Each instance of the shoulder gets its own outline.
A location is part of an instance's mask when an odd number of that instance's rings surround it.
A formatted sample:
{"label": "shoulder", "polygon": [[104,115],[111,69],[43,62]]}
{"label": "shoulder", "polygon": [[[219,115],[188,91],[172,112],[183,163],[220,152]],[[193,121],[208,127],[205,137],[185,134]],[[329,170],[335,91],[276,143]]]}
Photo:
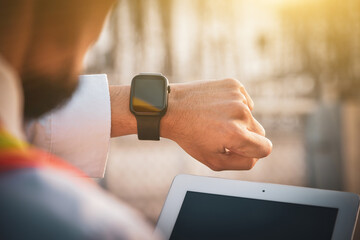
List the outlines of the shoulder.
{"label": "shoulder", "polygon": [[131,209],[111,197],[94,184],[90,184],[85,180],[81,178],[72,178],[59,171],[48,169],[42,169],[31,168],[7,172],[0,175],[0,190],[1,194],[0,203],[0,226],[2,226],[0,237],[7,239],[21,239],[25,238],[30,239],[144,239],[151,236],[151,231],[140,216]]}

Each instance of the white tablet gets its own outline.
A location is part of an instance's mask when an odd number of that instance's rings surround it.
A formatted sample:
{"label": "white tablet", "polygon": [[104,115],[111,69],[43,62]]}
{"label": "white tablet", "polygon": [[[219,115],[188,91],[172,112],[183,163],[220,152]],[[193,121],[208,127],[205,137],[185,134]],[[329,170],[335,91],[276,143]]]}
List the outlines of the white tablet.
{"label": "white tablet", "polygon": [[314,189],[282,185],[252,182],[186,175],[179,175],[174,180],[159,218],[157,226],[155,231],[160,233],[167,239],[205,240],[218,239],[224,240],[229,239],[274,239],[278,240],[285,239],[314,239],[319,240],[326,239],[343,240],[352,239],[359,208],[359,196],[351,193]]}

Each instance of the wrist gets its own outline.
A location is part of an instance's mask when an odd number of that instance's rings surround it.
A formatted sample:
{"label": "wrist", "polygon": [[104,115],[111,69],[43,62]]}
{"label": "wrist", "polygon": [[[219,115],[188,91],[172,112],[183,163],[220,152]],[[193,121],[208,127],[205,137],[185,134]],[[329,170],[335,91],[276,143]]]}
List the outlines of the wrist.
{"label": "wrist", "polygon": [[179,115],[179,101],[181,97],[181,84],[172,84],[170,85],[171,91],[168,96],[168,106],[166,114],[162,117],[160,125],[160,135],[161,137],[170,139],[175,141],[176,132],[175,134],[176,123],[181,117],[181,115]]}
{"label": "wrist", "polygon": [[[125,86],[113,85],[109,86],[111,107],[111,137],[116,137],[133,134],[137,134],[137,124],[135,116],[131,113],[129,109],[130,93],[130,86]],[[175,140],[174,137],[176,136],[175,131],[176,123],[181,117],[178,113],[179,100],[181,97],[181,84],[171,84],[171,91],[168,97],[168,106],[166,114],[162,117],[160,125],[160,136],[164,138]]]}
{"label": "wrist", "polygon": [[137,132],[136,117],[130,112],[129,108],[130,90],[130,86],[127,85],[125,86],[114,85],[109,87],[111,107],[111,137],[115,137],[132,134],[136,134]]}

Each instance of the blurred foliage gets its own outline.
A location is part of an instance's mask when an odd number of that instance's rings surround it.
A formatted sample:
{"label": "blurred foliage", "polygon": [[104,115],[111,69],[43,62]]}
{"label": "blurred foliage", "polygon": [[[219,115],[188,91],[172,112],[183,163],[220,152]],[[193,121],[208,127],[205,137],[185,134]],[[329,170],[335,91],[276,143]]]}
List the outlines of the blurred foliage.
{"label": "blurred foliage", "polygon": [[[181,0],[153,0],[149,1],[143,0],[119,0],[110,19],[111,32],[116,40],[112,49],[109,53],[116,60],[118,52],[116,48],[119,44],[119,27],[122,23],[119,22],[119,11],[116,11],[119,6],[125,6],[129,11],[131,28],[135,35],[134,44],[137,54],[137,68],[141,69],[144,65],[141,58],[146,55],[147,41],[146,37],[150,37],[149,36],[149,31],[153,27],[148,25],[155,22],[149,23],[149,17],[152,8],[154,9],[159,21],[159,27],[156,31],[150,33],[151,34],[160,36],[162,47],[159,51],[164,53],[161,60],[157,59],[153,61],[163,61],[162,72],[171,76],[176,74],[174,63],[178,60],[178,56],[175,54],[175,50],[181,45],[181,40],[176,38],[177,29],[179,22],[176,22],[177,12],[175,8],[180,5]],[[215,37],[213,35],[209,37],[209,29],[212,27],[221,26],[226,32],[232,31],[235,26],[235,10],[242,2],[242,0],[229,0],[225,3],[221,0],[212,1],[204,0],[187,1],[192,8],[190,11],[196,14],[196,20],[189,25],[189,30],[196,29],[196,37],[192,43],[194,51],[189,53],[194,64],[190,63],[188,71],[200,75],[202,70],[201,66],[204,61],[204,53],[205,43],[209,45],[213,53],[213,58],[222,63],[226,53],[226,44],[235,46],[234,40],[227,35],[219,34]],[[189,17],[188,12],[181,13],[180,19]],[[219,63],[215,65],[220,67]]]}
{"label": "blurred foliage", "polygon": [[285,35],[296,50],[296,57],[300,62],[298,70],[311,75],[324,90],[324,85],[330,85],[335,91],[339,100],[359,99],[360,91],[360,0],[309,0],[307,1],[301,1],[283,6],[280,14],[282,21]]}
{"label": "blurred foliage", "polygon": [[[173,0],[156,0],[156,2],[159,7],[158,11],[160,15],[161,24],[163,32],[163,42],[166,54],[166,58],[164,62],[164,69],[165,74],[172,74],[172,60],[171,62],[172,54],[172,32],[171,34],[172,26],[172,8]],[[131,20],[133,24],[134,29],[137,36],[136,43],[139,51],[144,51],[144,39],[146,28],[146,21],[145,17],[146,13],[146,8],[149,3],[143,0],[132,0],[128,2],[131,13]]]}
{"label": "blurred foliage", "polygon": [[[360,99],[360,0],[279,0],[272,4],[265,0],[254,1],[250,0],[186,0],[119,0],[110,20],[108,37],[110,41],[103,45],[108,47],[98,52],[94,60],[88,67],[89,72],[109,71],[122,74],[141,71],[145,69],[154,69],[172,77],[172,81],[178,81],[179,74],[200,78],[204,76],[216,77],[221,76],[233,76],[245,81],[256,77],[263,82],[277,78],[296,87],[297,78],[302,78],[303,85],[312,85],[310,94],[305,95],[323,100],[330,96],[339,100]],[[150,48],[159,54],[155,55],[148,54]],[[149,62],[160,63],[149,67]],[[185,31],[181,28],[187,24]],[[282,93],[276,91],[277,97]]]}

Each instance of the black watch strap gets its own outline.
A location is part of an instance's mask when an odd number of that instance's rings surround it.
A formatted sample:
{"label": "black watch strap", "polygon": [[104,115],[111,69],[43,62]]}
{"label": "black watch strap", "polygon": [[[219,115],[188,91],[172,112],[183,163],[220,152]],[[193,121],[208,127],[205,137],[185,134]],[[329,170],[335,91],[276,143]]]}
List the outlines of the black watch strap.
{"label": "black watch strap", "polygon": [[160,140],[160,124],[161,116],[159,116],[137,115],[136,118],[137,122],[138,138],[140,140]]}

